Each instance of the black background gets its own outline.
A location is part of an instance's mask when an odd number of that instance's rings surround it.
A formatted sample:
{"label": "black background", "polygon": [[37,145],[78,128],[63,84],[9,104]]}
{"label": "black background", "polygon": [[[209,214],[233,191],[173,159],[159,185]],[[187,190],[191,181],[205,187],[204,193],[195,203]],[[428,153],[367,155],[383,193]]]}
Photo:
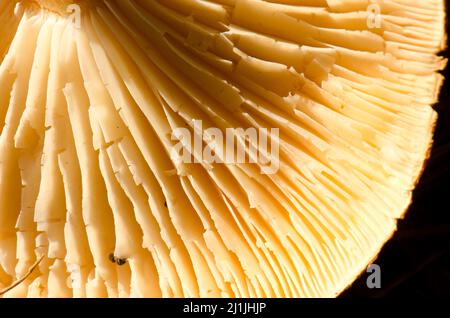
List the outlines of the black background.
{"label": "black background", "polygon": [[[443,73],[446,78],[440,97],[440,101],[435,107],[439,114],[434,146],[431,155],[421,179],[414,193],[413,202],[404,220],[399,221],[398,231],[391,240],[386,244],[375,263],[381,266],[381,289],[368,289],[366,283],[369,274],[363,274],[341,297],[348,298],[387,297],[391,298],[406,297],[436,297],[450,299],[450,70],[448,66]],[[450,59],[450,51],[448,48],[441,54]],[[447,34],[450,34],[449,19],[447,15]]]}

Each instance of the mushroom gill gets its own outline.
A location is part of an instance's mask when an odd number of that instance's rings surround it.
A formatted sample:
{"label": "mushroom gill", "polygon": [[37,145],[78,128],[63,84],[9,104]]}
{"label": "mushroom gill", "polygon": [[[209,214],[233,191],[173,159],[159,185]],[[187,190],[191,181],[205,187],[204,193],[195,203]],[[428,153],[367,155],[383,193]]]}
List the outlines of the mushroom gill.
{"label": "mushroom gill", "polygon": [[[438,73],[447,62],[437,55],[444,45],[444,0],[265,0],[169,0],[99,1],[0,0],[0,255],[0,290],[5,297],[328,297],[339,295],[365,269],[396,229],[396,224],[411,202],[411,194],[428,155],[437,115],[432,106],[437,100],[443,77]],[[259,163],[182,162],[170,155],[177,142],[171,137],[179,126],[208,143],[210,136],[199,133],[194,124],[200,120],[204,129],[279,129],[279,139],[266,135],[278,148],[279,169],[273,174],[262,174]],[[249,148],[254,140],[240,138]],[[199,153],[191,149],[190,155],[198,158]]]}

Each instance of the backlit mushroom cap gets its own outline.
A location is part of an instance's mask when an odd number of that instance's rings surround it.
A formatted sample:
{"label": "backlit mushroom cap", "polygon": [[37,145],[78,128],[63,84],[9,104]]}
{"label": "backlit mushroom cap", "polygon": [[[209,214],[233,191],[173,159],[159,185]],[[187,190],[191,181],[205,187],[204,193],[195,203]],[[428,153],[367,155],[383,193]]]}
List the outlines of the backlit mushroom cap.
{"label": "backlit mushroom cap", "polygon": [[[0,292],[7,297],[115,297],[119,296],[168,297],[301,297],[336,296],[354,281],[392,235],[411,200],[411,193],[421,172],[431,145],[436,114],[432,107],[437,100],[445,61],[436,54],[444,47],[444,0],[168,0],[100,1],[0,0]],[[232,128],[256,129],[260,141],[266,138],[271,146],[266,162],[278,164],[277,169],[267,174],[261,162],[205,162],[202,150],[214,137],[204,131],[224,133]],[[197,147],[183,147],[194,160],[191,164],[172,154],[180,141],[173,138],[178,129],[204,141]],[[260,150],[254,139],[236,133],[233,148],[245,144],[250,159],[251,145]],[[213,151],[214,158],[224,159],[218,148]],[[280,133],[262,136],[264,129]]]}

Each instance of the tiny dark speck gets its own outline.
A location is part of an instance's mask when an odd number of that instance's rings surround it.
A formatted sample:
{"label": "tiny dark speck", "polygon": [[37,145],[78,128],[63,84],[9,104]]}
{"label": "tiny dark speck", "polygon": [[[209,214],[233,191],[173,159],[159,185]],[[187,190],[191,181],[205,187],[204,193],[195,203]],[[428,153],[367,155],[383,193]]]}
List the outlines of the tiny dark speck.
{"label": "tiny dark speck", "polygon": [[116,259],[116,261],[117,265],[121,266],[125,264],[126,264],[127,260],[126,262],[126,259],[122,258],[120,258]]}
{"label": "tiny dark speck", "polygon": [[110,253],[108,257],[111,262],[115,263],[116,261],[116,259],[113,253]]}

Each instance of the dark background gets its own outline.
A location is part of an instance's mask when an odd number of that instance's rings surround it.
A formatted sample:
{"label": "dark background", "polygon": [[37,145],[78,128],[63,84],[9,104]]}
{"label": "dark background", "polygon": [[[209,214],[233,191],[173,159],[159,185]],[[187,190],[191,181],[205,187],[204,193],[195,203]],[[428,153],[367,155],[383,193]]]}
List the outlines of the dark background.
{"label": "dark background", "polygon": [[[398,231],[394,236],[384,247],[378,258],[374,263],[381,266],[381,289],[369,289],[366,284],[368,274],[365,273],[341,296],[345,298],[376,298],[383,297],[394,298],[421,297],[432,298],[436,297],[450,299],[450,68],[450,63],[446,70],[442,72],[446,78],[440,97],[440,101],[435,107],[439,114],[434,146],[431,155],[421,179],[414,193],[413,202],[404,220],[399,221]],[[448,49],[441,54],[450,59],[450,50]],[[447,15],[447,34],[450,34],[449,19]]]}

